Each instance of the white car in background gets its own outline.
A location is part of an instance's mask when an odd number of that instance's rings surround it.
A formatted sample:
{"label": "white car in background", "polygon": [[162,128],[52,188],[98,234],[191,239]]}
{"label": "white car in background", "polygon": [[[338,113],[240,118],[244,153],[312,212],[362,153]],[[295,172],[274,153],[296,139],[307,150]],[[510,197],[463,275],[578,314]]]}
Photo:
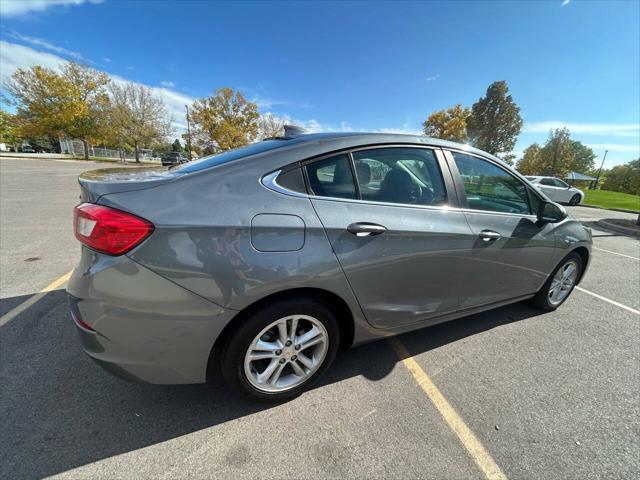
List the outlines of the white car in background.
{"label": "white car in background", "polygon": [[541,191],[552,200],[559,203],[566,203],[570,205],[578,205],[584,200],[584,192],[577,188],[573,187],[556,177],[540,176],[525,176],[535,187]]}

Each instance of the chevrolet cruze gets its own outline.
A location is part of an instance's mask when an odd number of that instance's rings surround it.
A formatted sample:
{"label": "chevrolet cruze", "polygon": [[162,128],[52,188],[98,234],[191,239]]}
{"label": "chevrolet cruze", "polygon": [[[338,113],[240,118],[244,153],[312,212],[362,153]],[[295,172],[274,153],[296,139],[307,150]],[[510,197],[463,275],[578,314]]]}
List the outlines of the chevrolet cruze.
{"label": "chevrolet cruze", "polygon": [[338,349],[431,325],[526,299],[545,311],[560,307],[583,276],[590,258],[591,233],[501,160],[468,146],[418,136],[350,133],[306,134],[288,126],[282,136],[162,171],[132,169],[92,171],[80,176],[81,202],[74,211],[75,235],[82,244],[80,261],[68,284],[70,307],[85,352],[107,370],[121,377],[157,384],[201,383],[219,368],[230,387],[260,400],[281,400],[300,394],[330,367]]}

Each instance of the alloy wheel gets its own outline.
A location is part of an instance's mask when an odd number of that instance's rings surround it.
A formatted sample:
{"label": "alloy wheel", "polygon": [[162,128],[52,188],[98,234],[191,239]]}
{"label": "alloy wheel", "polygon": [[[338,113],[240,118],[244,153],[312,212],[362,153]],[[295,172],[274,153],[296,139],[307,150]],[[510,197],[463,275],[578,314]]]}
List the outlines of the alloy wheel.
{"label": "alloy wheel", "polygon": [[290,390],[300,385],[312,377],[322,364],[327,353],[329,342],[329,337],[326,329],[322,323],[314,317],[306,315],[291,315],[274,321],[261,331],[250,344],[246,352],[244,362],[244,371],[247,379],[252,386],[261,392],[274,393]]}
{"label": "alloy wheel", "polygon": [[576,282],[579,266],[575,260],[570,260],[558,269],[550,285],[548,295],[549,302],[553,307],[560,305],[568,296]]}

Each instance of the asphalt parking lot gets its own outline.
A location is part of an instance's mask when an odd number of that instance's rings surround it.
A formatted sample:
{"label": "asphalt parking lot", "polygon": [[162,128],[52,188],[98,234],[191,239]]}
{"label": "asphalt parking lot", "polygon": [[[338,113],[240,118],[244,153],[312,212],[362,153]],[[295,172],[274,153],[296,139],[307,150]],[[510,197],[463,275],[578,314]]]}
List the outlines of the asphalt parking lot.
{"label": "asphalt parking lot", "polygon": [[[387,340],[342,352],[331,370],[315,388],[292,402],[270,406],[248,403],[230,394],[219,381],[212,385],[164,387],[134,384],[111,377],[83,355],[68,313],[63,285],[49,286],[75,267],[79,249],[71,229],[72,208],[78,201],[77,175],[84,170],[106,166],[81,162],[0,159],[0,319],[0,344],[0,477],[13,479],[58,476],[65,478],[437,478],[638,478],[640,474],[640,240],[595,228],[599,218],[633,217],[628,214],[578,207],[569,208],[572,215],[594,227],[594,248],[591,266],[580,287],[557,312],[543,314],[521,303],[401,336],[404,360]],[[454,417],[424,392],[430,381],[454,413]],[[16,316],[11,312],[48,286],[51,290]],[[498,468],[493,477],[479,466],[489,458]],[[469,432],[482,449],[469,451]],[[460,432],[455,419],[469,429]],[[420,371],[429,381],[420,385]]]}

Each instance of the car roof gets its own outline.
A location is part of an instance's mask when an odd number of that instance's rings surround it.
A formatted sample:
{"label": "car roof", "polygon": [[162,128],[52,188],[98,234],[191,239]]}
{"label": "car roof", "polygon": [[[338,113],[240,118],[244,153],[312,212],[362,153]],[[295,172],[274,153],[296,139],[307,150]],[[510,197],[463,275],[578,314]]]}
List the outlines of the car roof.
{"label": "car roof", "polygon": [[334,152],[362,147],[390,145],[421,145],[456,149],[488,158],[512,170],[512,168],[500,159],[494,156],[469,145],[418,135],[392,133],[348,132],[327,132],[325,133],[306,133],[266,139],[239,149],[227,151],[222,153],[199,159],[172,170],[176,174],[200,171],[228,163],[245,162],[253,163],[258,157],[262,159],[259,163],[268,164],[267,158],[275,158],[274,162],[282,166],[290,162],[306,159]]}
{"label": "car roof", "polygon": [[299,135],[293,137],[287,141],[296,143],[317,142],[320,144],[329,144],[339,140],[349,139],[350,143],[366,145],[371,144],[399,143],[422,144],[463,150],[489,157],[495,160],[502,162],[499,158],[485,152],[469,145],[420,135],[399,133],[373,132],[327,132],[323,133],[311,133]]}

